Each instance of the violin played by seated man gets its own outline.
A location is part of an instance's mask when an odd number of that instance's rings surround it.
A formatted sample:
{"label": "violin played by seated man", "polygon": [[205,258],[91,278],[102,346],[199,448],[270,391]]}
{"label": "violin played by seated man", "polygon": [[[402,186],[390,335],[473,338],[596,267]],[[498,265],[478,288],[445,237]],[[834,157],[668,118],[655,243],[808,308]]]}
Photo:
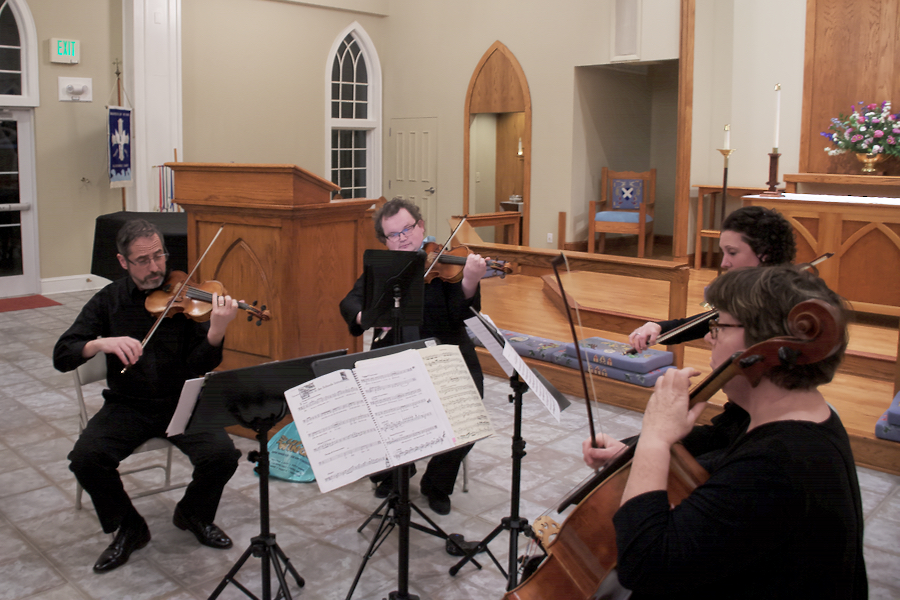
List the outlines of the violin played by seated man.
{"label": "violin played by seated man", "polygon": [[[868,592],[863,550],[863,516],[858,479],[848,437],[837,413],[828,405],[818,387],[831,381],[846,349],[846,334],[828,357],[808,365],[792,359],[791,351],[779,355],[779,362],[754,384],[740,373],[722,387],[730,400],[710,426],[693,427],[704,403],[689,408],[688,388],[694,369],[669,370],[659,381],[648,404],[619,510],[613,516],[619,580],[636,598],[866,598]],[[793,336],[787,315],[801,302],[818,299],[843,314],[845,303],[816,276],[789,266],[729,271],[711,283],[707,299],[720,310],[706,337],[712,348],[711,364],[714,368],[761,341]],[[673,509],[666,492],[671,449],[680,439],[710,476]],[[596,469],[625,445],[608,436],[598,435],[595,449],[588,439],[582,444],[585,462]]]}
{"label": "violin played by seated man", "polygon": [[[54,366],[61,371],[72,371],[98,353],[106,354],[108,389],[103,391],[104,406],[91,418],[69,455],[70,468],[90,496],[105,533],[117,532],[113,542],[94,564],[94,572],[107,572],[127,562],[132,552],[147,545],[151,537],[146,522],[131,503],[116,467],[139,446],[153,437],[166,437],[166,428],[176,408],[184,382],[213,370],[222,360],[225,331],[238,312],[238,303],[229,296],[212,295],[208,322],[198,322],[180,314],[157,321],[145,308],[145,297],[164,283],[167,272],[164,237],[152,223],[139,219],[127,222],[117,234],[117,259],[128,275],[102,288],[84,307],[72,326],[60,337],[53,352]],[[224,486],[236,470],[240,454],[224,429],[214,432],[174,436],[167,439],[189,457],[194,468],[192,480],[176,507],[172,522],[179,528],[191,531],[201,544],[220,549],[231,548],[232,540],[213,523]],[[154,336],[146,336],[156,326]]]}

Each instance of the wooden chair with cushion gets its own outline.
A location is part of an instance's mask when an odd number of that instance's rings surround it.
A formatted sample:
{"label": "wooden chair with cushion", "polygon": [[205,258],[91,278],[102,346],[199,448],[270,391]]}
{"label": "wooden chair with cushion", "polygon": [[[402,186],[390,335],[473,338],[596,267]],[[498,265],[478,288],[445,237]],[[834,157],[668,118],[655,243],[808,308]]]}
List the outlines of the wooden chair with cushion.
{"label": "wooden chair with cushion", "polygon": [[[605,234],[610,233],[638,235],[638,257],[652,256],[653,246],[653,227],[655,196],[656,169],[644,172],[611,171],[603,167],[601,179],[601,199],[599,204],[592,200],[589,204],[589,224],[588,253],[603,253],[605,248]],[[596,247],[596,238],[599,234],[599,248]]]}
{"label": "wooden chair with cushion", "polygon": [[[164,481],[163,485],[128,494],[133,498],[136,498],[186,487],[187,483],[171,484],[172,464],[174,446],[164,438],[152,438],[136,449],[132,455],[157,450],[165,450],[166,458],[164,463],[157,463],[126,470],[120,470],[120,475],[126,475],[152,469],[162,469],[164,473]],[[89,384],[106,379],[106,354],[99,353],[93,357],[74,371],[75,389],[79,410],[79,436],[86,426],[89,418],[82,388]],[[83,488],[77,482],[76,487],[76,508],[80,510],[82,506]]]}

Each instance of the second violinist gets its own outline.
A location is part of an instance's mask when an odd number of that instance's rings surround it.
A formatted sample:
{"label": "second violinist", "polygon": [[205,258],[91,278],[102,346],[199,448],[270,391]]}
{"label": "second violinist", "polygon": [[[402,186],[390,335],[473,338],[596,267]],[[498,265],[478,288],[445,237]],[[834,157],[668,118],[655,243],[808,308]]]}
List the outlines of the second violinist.
{"label": "second violinist", "polygon": [[[126,563],[133,552],[149,544],[151,536],[147,524],[132,504],[116,467],[150,437],[164,437],[185,381],[211,371],[222,361],[224,336],[228,325],[237,315],[238,303],[229,297],[214,296],[209,322],[199,323],[180,314],[162,320],[153,337],[142,347],[141,342],[157,320],[145,309],[145,298],[166,280],[167,258],[163,236],[153,224],[138,218],[127,222],[117,234],[117,258],[127,275],[103,288],[86,304],[72,326],[59,339],[54,349],[54,366],[61,371],[71,371],[101,352],[106,356],[108,389],[103,390],[104,406],[91,418],[69,455],[70,468],[91,498],[104,532],[116,534],[112,543],[103,551],[93,567],[96,573],[108,572]],[[194,468],[192,481],[176,506],[172,524],[193,534],[201,544],[218,549],[230,548],[233,542],[214,522],[223,489],[237,468],[240,454],[225,430],[169,437],[169,441],[189,457]],[[123,374],[122,366],[131,366]]]}
{"label": "second violinist", "polygon": [[[483,376],[474,345],[466,332],[464,320],[472,316],[470,307],[480,310],[480,281],[486,271],[486,260],[477,254],[469,254],[466,258],[462,279],[455,284],[438,278],[425,285],[423,324],[416,332],[404,331],[403,341],[435,337],[443,343],[458,345],[480,394],[483,396]],[[425,236],[425,223],[418,207],[407,199],[394,198],[383,205],[373,216],[376,236],[389,250],[414,252],[422,249]],[[450,499],[460,466],[471,445],[434,456],[429,460],[427,469],[421,480],[421,493],[428,498],[429,507],[438,514],[447,515],[451,509]],[[360,336],[365,332],[360,325],[364,299],[363,281],[361,276],[340,304],[340,310],[353,335]],[[372,477],[378,485],[374,495],[384,499],[390,493],[393,479],[389,471]],[[373,349],[393,345],[395,341],[395,331],[382,332],[377,331]]]}

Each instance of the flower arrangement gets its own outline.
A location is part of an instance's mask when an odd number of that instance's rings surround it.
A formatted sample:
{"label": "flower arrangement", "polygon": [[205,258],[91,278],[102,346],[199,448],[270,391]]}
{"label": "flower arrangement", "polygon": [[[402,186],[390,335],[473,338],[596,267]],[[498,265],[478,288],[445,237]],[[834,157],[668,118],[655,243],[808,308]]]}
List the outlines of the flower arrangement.
{"label": "flower arrangement", "polygon": [[851,106],[851,113],[848,117],[840,113],[838,118],[832,118],[829,130],[820,134],[833,142],[834,147],[826,147],[825,151],[832,156],[850,152],[876,155],[881,154],[900,156],[900,115],[891,114],[891,103],[886,101],[879,104],[874,103],[866,104],[862,102]]}

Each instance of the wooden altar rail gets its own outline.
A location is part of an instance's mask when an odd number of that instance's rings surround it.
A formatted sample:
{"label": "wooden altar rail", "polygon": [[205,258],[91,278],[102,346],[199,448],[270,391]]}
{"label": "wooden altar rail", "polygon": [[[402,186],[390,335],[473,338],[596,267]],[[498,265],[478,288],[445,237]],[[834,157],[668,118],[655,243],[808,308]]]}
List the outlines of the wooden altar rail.
{"label": "wooden altar rail", "polygon": [[[684,318],[687,314],[687,298],[690,273],[689,264],[685,261],[668,261],[604,255],[570,251],[565,253],[571,271],[584,271],[662,281],[669,283],[668,298],[668,319]],[[503,260],[515,263],[520,274],[539,277],[552,273],[552,262],[561,252],[556,250],[488,243],[469,243],[468,248],[474,252],[498,260]],[[633,328],[626,331],[621,327],[631,327],[635,321],[621,320],[621,313],[607,311],[609,323],[613,323],[617,320],[627,324],[616,326],[610,330],[629,333]],[[668,346],[668,350],[674,353],[676,366],[683,366],[684,351],[682,346]],[[634,319],[640,318],[632,315]]]}

